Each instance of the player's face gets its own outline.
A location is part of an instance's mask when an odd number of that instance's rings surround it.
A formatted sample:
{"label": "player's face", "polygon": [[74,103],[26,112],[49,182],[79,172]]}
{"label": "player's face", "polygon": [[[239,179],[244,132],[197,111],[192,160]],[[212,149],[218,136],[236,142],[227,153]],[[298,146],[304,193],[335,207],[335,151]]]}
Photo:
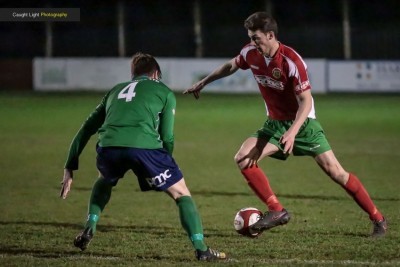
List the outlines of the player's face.
{"label": "player's face", "polygon": [[257,50],[263,55],[269,55],[270,52],[272,47],[273,34],[274,33],[270,32],[265,33],[259,30],[254,31],[248,30],[248,35],[251,39],[251,43],[256,46]]}

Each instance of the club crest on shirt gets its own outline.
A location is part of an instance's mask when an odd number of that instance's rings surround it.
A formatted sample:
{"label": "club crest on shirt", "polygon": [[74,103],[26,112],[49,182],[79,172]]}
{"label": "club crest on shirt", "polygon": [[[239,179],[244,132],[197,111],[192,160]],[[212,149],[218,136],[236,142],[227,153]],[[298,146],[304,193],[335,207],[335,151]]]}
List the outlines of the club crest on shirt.
{"label": "club crest on shirt", "polygon": [[279,68],[274,68],[272,71],[272,76],[276,79],[280,79],[281,77],[282,72],[281,71]]}

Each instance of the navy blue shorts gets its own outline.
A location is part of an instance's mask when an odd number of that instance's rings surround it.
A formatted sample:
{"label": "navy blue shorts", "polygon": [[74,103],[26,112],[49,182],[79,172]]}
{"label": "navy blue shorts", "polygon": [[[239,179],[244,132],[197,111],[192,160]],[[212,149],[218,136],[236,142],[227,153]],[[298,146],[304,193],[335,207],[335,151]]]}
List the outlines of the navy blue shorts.
{"label": "navy blue shorts", "polygon": [[97,167],[98,169],[106,180],[115,186],[120,178],[123,178],[125,174],[128,170],[132,170],[137,177],[141,191],[155,190],[158,191],[164,191],[184,177],[172,156],[164,149],[145,149],[122,147],[103,147],[97,146]]}

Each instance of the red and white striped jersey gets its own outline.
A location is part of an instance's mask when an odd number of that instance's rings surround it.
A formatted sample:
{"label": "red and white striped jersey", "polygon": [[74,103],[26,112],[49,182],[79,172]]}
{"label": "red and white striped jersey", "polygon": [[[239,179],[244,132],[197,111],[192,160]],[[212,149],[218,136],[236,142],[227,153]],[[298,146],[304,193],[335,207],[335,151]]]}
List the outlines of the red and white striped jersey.
{"label": "red and white striped jersey", "polygon": [[[291,48],[280,43],[279,48],[273,58],[266,57],[260,54],[254,45],[249,44],[242,48],[241,52],[235,59],[237,66],[242,69],[249,69],[250,67],[266,105],[267,113],[270,119],[279,120],[294,120],[298,109],[298,103],[295,94],[300,94],[304,91],[312,89],[311,88],[307,72],[307,66],[299,54]],[[312,103],[312,108],[308,116],[310,118],[315,118],[315,114],[314,103]]]}

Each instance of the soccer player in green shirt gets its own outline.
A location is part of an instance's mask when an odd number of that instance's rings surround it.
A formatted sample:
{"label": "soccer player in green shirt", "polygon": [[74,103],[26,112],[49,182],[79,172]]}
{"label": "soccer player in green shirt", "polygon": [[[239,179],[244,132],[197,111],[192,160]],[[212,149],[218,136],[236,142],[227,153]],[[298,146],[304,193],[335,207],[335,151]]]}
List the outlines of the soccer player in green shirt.
{"label": "soccer player in green shirt", "polygon": [[166,85],[161,82],[161,71],[159,65],[152,55],[138,53],[133,56],[131,64],[132,81],[118,84],[107,93],[100,103],[83,124],[71,143],[67,160],[65,166],[60,197],[66,198],[70,190],[73,179],[73,171],[78,169],[79,156],[92,135],[98,132],[97,155],[97,167],[99,171],[99,177],[93,187],[88,209],[88,216],[85,228],[74,240],[74,245],[82,250],[86,249],[96,231],[96,226],[101,213],[111,197],[112,189],[125,174],[128,170],[132,170],[136,175],[142,191],[154,190],[166,192],[177,204],[181,223],[192,243],[195,250],[195,255],[198,260],[207,261],[226,259],[225,253],[210,249],[204,242],[203,229],[200,216],[181,172],[172,155],[174,144],[174,136],[173,131],[176,102],[174,94]]}

